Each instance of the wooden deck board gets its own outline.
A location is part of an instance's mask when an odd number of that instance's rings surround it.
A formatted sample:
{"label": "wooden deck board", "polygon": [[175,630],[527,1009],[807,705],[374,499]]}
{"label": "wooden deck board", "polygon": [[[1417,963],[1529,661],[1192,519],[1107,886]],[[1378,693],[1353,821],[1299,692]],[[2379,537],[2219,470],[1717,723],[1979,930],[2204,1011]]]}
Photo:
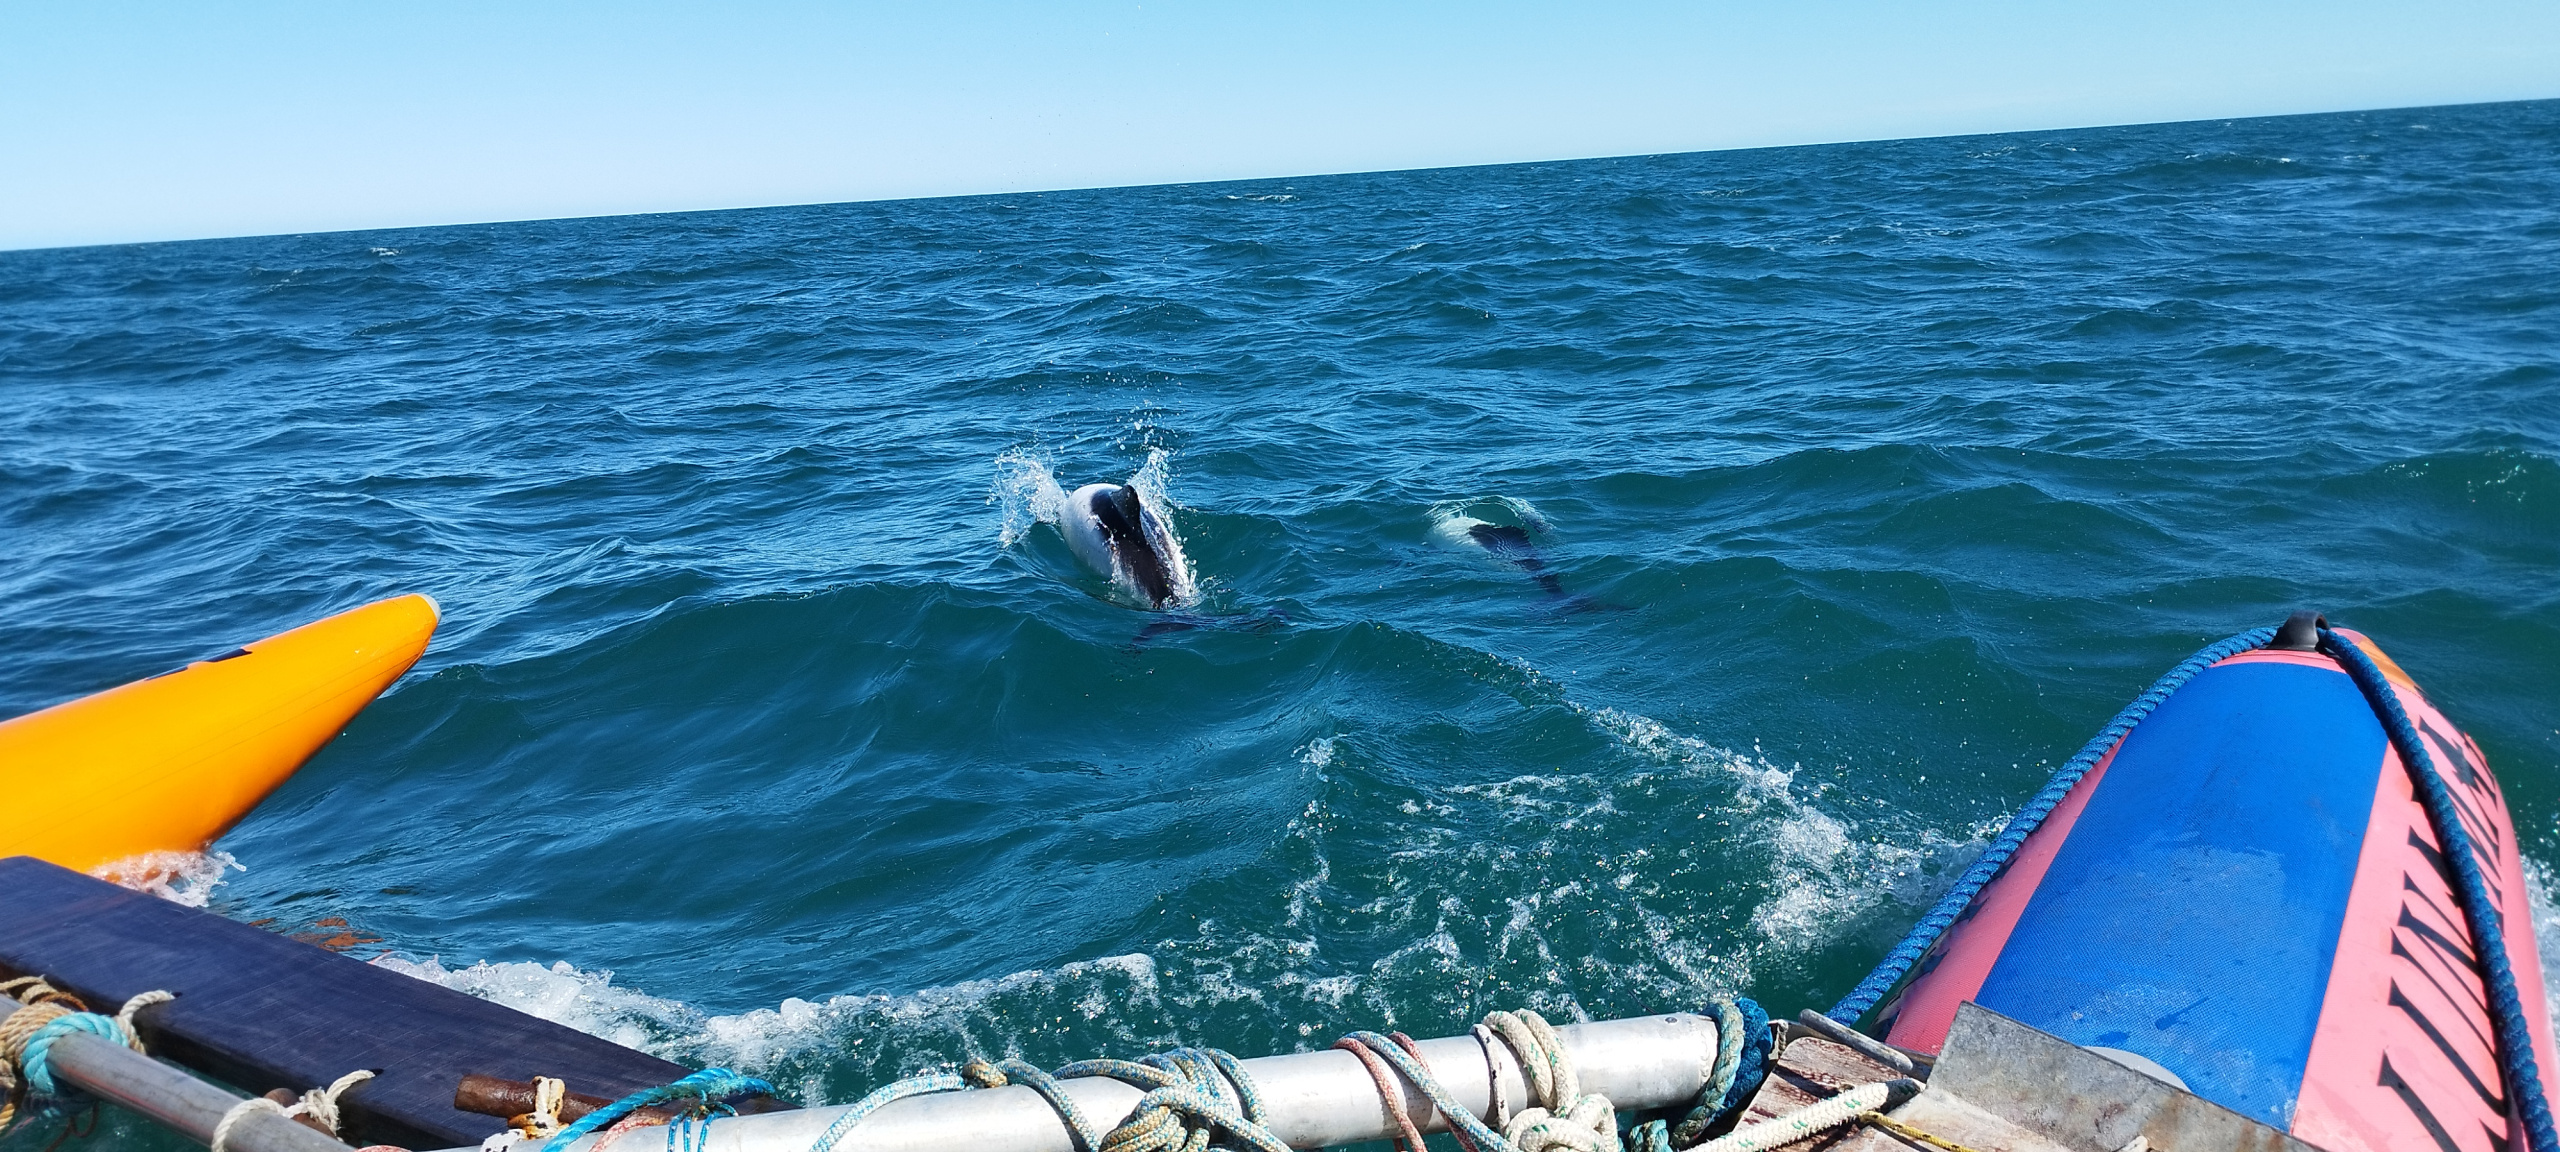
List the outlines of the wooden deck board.
{"label": "wooden deck board", "polygon": [[574,1090],[610,1098],[673,1081],[689,1069],[496,1004],[216,915],[132,891],[28,857],[0,858],[0,969],[11,975],[40,975],[107,1014],[143,990],[167,989],[179,999],[141,1011],[136,1022],[149,1051],[252,1093],[321,1086],[358,1067],[378,1073],[342,1098],[350,1137],[417,1148],[475,1145],[502,1122],[453,1109],[452,1096],[462,1074],[477,1072],[521,1080],[538,1074],[565,1079]]}

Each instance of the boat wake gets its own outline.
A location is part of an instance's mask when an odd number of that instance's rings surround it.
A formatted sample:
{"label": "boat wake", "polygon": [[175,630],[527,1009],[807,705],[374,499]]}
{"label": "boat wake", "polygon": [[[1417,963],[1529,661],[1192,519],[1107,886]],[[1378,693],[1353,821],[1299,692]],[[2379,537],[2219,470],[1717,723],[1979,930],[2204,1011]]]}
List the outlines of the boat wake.
{"label": "boat wake", "polygon": [[373,962],[692,1066],[723,1065],[770,1078],[806,1102],[845,1101],[902,1075],[975,1057],[1020,1056],[1038,1063],[1196,1042],[1255,1052],[1318,1048],[1354,1026],[1453,1031],[1489,1007],[1530,1006],[1561,1020],[1632,1015],[1758,986],[1792,997],[1796,971],[1819,952],[1865,947],[1866,924],[1899,925],[1978,852],[1989,828],[1961,837],[1864,831],[1801,793],[1797,770],[1680,734],[1647,717],[1610,709],[1569,709],[1577,727],[1615,748],[1595,768],[1434,787],[1402,787],[1357,730],[1313,738],[1291,754],[1312,795],[1275,847],[1241,872],[1205,879],[1176,903],[1228,910],[1119,954],[906,993],[789,998],[774,1007],[724,1015],[614,983],[614,975],[561,963],[487,962],[458,966],[388,954]]}
{"label": "boat wake", "polygon": [[215,889],[222,884],[228,872],[247,870],[232,854],[220,850],[205,853],[164,851],[146,853],[119,860],[92,869],[90,874],[129,889],[149,893],[190,908],[207,908]]}

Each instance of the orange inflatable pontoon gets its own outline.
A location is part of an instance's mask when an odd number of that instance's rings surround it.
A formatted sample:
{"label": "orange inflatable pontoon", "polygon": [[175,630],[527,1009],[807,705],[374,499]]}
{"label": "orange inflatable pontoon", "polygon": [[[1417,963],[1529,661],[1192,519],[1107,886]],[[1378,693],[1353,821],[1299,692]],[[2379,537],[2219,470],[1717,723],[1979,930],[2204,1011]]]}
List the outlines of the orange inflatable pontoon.
{"label": "orange inflatable pontoon", "polygon": [[440,615],[433,599],[409,594],[360,607],[161,674],[0,723],[0,772],[15,819],[0,823],[0,856],[29,855],[82,871],[155,852],[199,852],[233,826],[421,657]]}

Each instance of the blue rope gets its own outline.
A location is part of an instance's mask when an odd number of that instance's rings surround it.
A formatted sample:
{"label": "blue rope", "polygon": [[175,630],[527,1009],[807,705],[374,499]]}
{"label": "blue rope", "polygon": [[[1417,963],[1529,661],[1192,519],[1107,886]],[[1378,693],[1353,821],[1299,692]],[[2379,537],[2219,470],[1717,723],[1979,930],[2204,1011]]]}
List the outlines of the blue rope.
{"label": "blue rope", "polygon": [[685,1119],[687,1135],[692,1134],[692,1121],[697,1115],[705,1118],[702,1135],[707,1140],[708,1118],[714,1114],[732,1114],[723,1100],[731,1096],[749,1093],[775,1095],[774,1087],[763,1080],[716,1067],[692,1073],[671,1084],[637,1091],[589,1114],[550,1137],[541,1147],[541,1152],[556,1152],[580,1138],[617,1122],[638,1109],[683,1100],[694,1102]]}
{"label": "blue rope", "polygon": [[960,1075],[949,1073],[930,1073],[903,1079],[868,1094],[836,1119],[812,1146],[811,1152],[832,1152],[836,1145],[853,1127],[885,1105],[912,1096],[965,1089],[971,1086]]}
{"label": "blue rope", "polygon": [[2500,1065],[2513,1099],[2521,1102],[2531,1152],[2560,1152],[2560,1140],[2539,1074],[2531,1030],[2504,942],[2503,918],[2489,896],[2470,834],[2460,819],[2451,792],[2393,690],[2370,656],[2348,637],[2324,628],[2320,634],[2325,649],[2343,665],[2368,699],[2415,783],[2445,858],[2454,873],[2455,887],[2479,952],[2498,1039]]}
{"label": "blue rope", "polygon": [[1647,1121],[1632,1128],[1627,1136],[1636,1152],[1669,1152],[1698,1145],[1716,1125],[1740,1111],[1752,1099],[1766,1075],[1774,1041],[1766,1011],[1750,998],[1715,999],[1704,1013],[1717,1019],[1719,1041],[1717,1059],[1692,1108],[1675,1126],[1660,1120]]}
{"label": "blue rope", "polygon": [[0,1131],[23,1130],[69,1113],[90,1099],[89,1094],[70,1084],[58,1081],[50,1064],[50,1049],[61,1037],[77,1033],[93,1035],[122,1046],[139,1049],[132,1030],[118,1018],[84,1011],[67,1013],[38,1027],[20,1048],[18,1068],[24,1087],[22,1106],[14,1110],[0,1105]]}
{"label": "blue rope", "polygon": [[1744,1108],[1757,1092],[1769,1069],[1774,1047],[1774,1039],[1767,1012],[1750,998],[1736,998],[1730,1002],[1741,1018],[1740,1030],[1745,1039],[1729,1088],[1722,1098],[1716,1121],[1732,1116]]}
{"label": "blue rope", "polygon": [[[2099,759],[2163,701],[2208,666],[2230,656],[2262,647],[2276,634],[2272,627],[2247,631],[2204,648],[2176,666],[2120,712],[2068,762],[2010,820],[1993,842],[1870,974],[1825,1014],[1833,1019],[1851,1025],[1876,1005],[1911,969],[1963,913],[1978,893],[2003,870],[2027,839]],[[2533,1152],[2560,1152],[2538,1148]]]}
{"label": "blue rope", "polygon": [[[50,1047],[61,1037],[74,1033],[84,1033],[97,1036],[128,1048],[134,1043],[132,1033],[113,1017],[84,1012],[65,1014],[46,1023],[31,1035],[23,1046],[20,1062],[31,1102],[75,1099],[78,1090],[56,1082],[49,1061]],[[34,1110],[40,1114],[55,1111],[52,1107],[37,1105]]]}

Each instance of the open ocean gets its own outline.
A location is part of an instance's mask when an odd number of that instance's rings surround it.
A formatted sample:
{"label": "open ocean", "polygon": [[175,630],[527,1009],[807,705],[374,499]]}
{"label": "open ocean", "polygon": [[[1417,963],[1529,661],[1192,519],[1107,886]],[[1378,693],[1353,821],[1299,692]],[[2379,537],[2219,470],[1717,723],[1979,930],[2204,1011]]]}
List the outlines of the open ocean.
{"label": "open ocean", "polygon": [[[2374,635],[2489,752],[2534,861],[2560,859],[2560,101],[1228,183],[0,253],[0,715],[39,709],[392,593],[432,593],[447,617],[424,662],[217,847],[234,860],[210,906],[290,932],[342,918],[367,956],[694,1064],[725,1063],[834,1103],[938,1061],[1014,1053],[1044,1064],[1183,1041],[1254,1054],[1322,1046],[1357,1026],[1448,1035],[1495,1006],[1598,1018],[1666,1011],[1740,991],[1787,1015],[1845,992],[2019,802],[2123,703],[2195,647],[2307,606]],[[1146,472],[1199,575],[1198,627],[1171,629],[1077,567],[1045,513],[1055,489]],[[1561,592],[1445,541],[1448,515],[1491,510],[1532,524]]]}

